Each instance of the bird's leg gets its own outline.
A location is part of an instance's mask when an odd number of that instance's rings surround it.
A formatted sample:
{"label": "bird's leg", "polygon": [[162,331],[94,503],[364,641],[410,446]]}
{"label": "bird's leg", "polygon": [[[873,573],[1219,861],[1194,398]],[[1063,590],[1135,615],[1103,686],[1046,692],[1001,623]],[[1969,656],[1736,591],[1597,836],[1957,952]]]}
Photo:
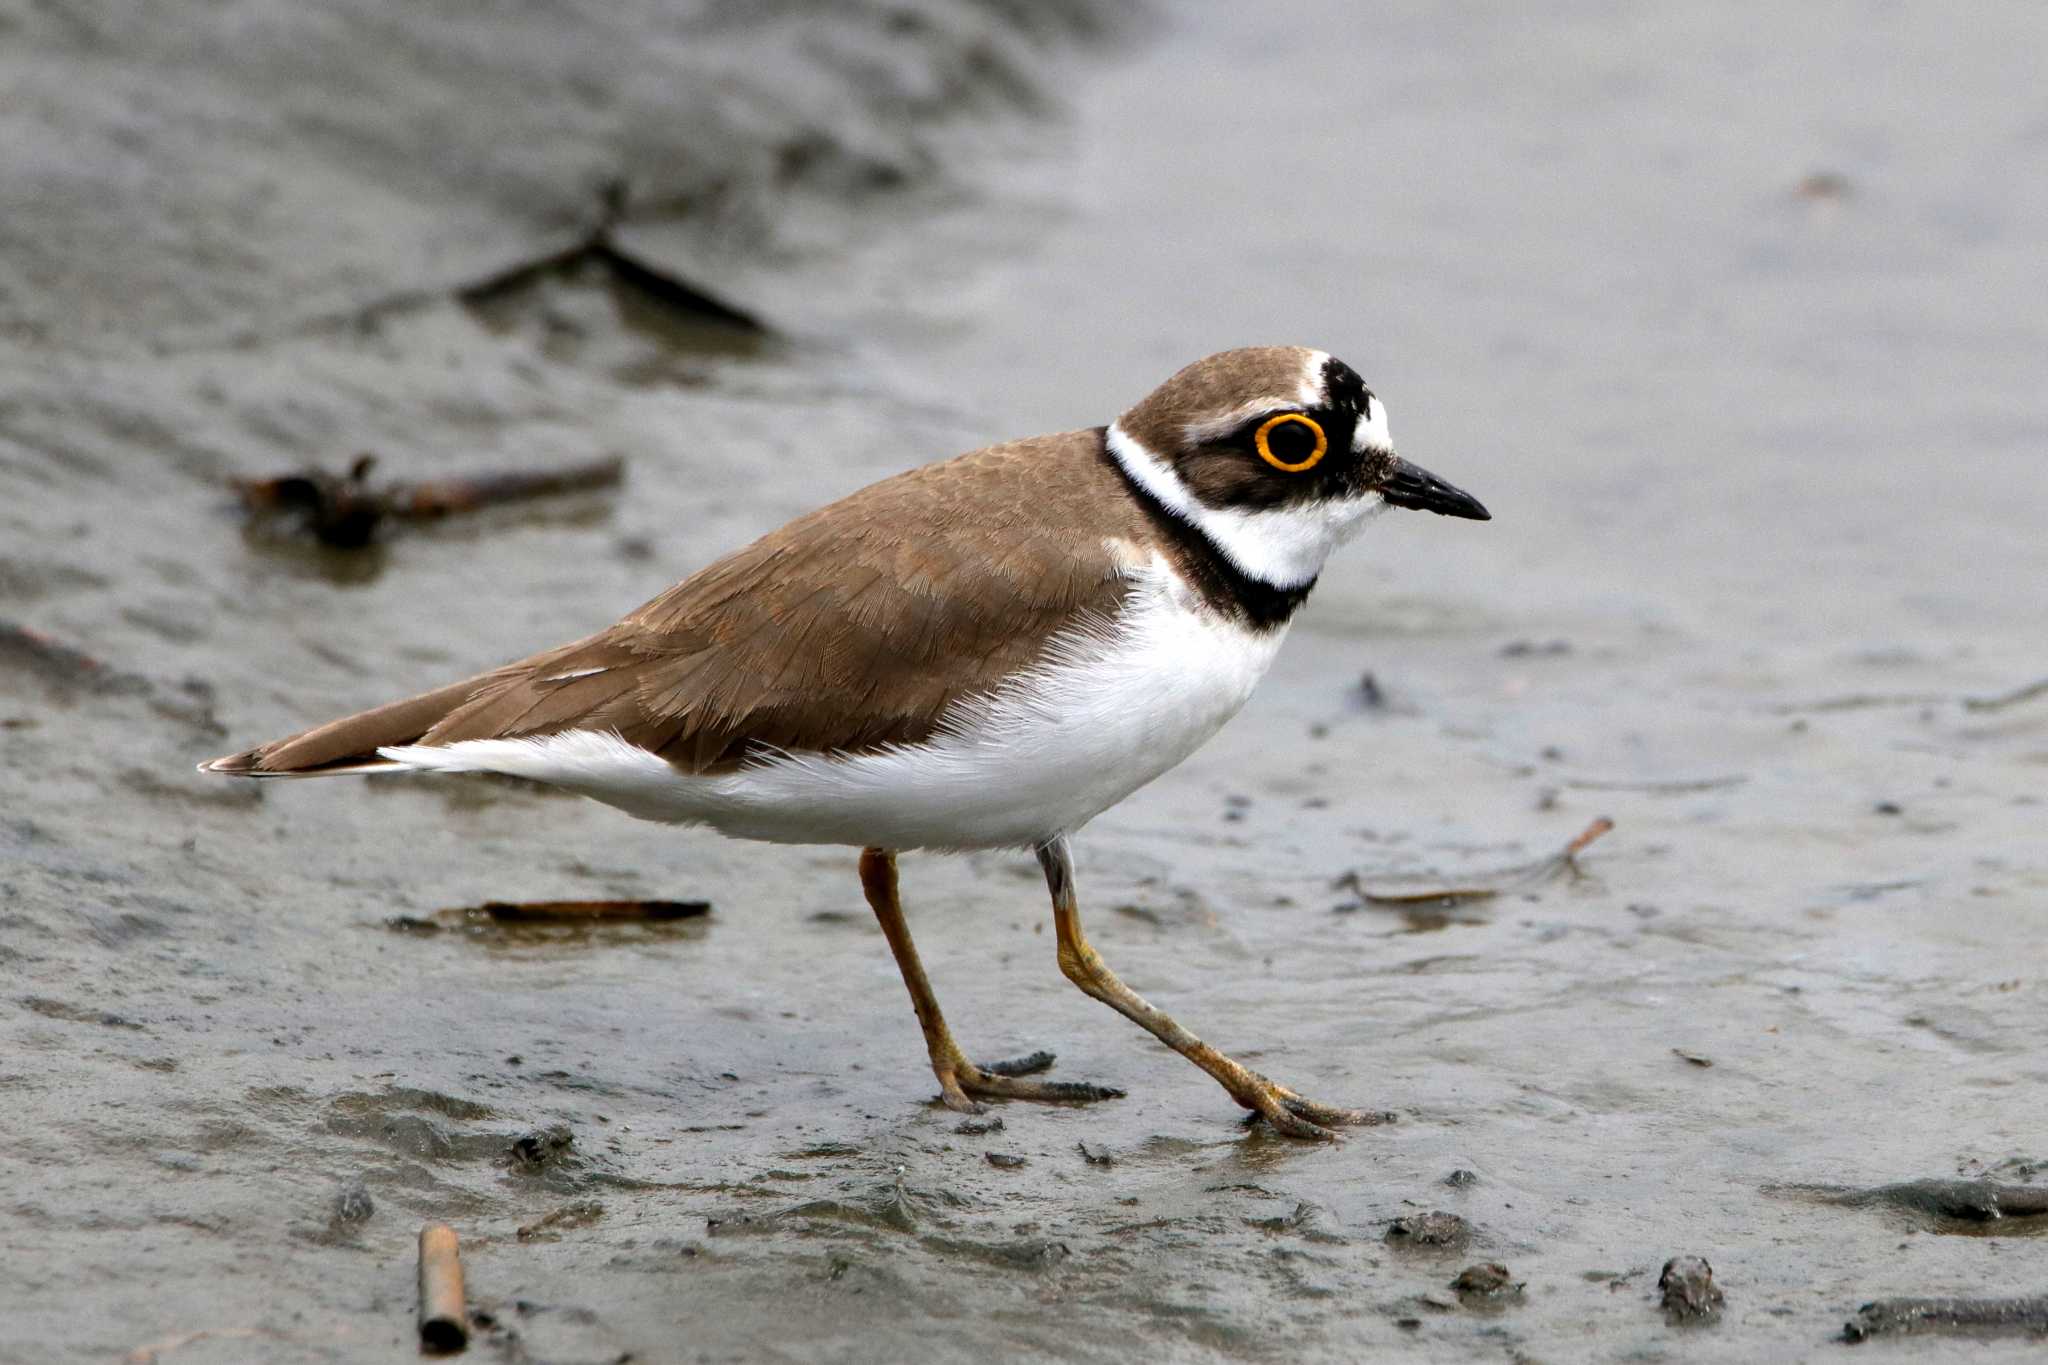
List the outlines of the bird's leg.
{"label": "bird's leg", "polygon": [[951,1036],[904,920],[899,896],[895,854],[887,850],[867,847],[860,856],[860,872],[864,893],[882,928],[908,990],[946,1106],[969,1114],[983,1111],[978,1098],[997,1098],[1083,1102],[1122,1097],[1122,1090],[1081,1082],[1061,1082],[1023,1079],[1031,1073],[1049,1068],[1055,1059],[1051,1053],[1041,1051],[1022,1058],[978,1066],[967,1060]]}
{"label": "bird's leg", "polygon": [[1065,838],[1057,838],[1037,849],[1054,905],[1058,959],[1063,973],[1081,989],[1143,1027],[1217,1080],[1235,1100],[1287,1136],[1334,1139],[1333,1126],[1381,1123],[1386,1117],[1315,1103],[1253,1071],[1205,1043],[1125,985],[1103,961],[1084,935],[1080,920],[1070,853]]}

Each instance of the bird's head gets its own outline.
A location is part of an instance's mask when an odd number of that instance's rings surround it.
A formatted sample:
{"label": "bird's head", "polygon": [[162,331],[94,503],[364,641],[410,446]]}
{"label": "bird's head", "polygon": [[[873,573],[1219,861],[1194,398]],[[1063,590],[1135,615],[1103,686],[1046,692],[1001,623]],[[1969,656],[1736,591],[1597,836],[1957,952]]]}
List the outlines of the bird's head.
{"label": "bird's head", "polygon": [[1247,576],[1283,589],[1312,583],[1330,553],[1357,532],[1367,518],[1386,507],[1408,508],[1485,521],[1491,514],[1472,496],[1395,455],[1384,406],[1352,368],[1324,352],[1298,347],[1255,347],[1221,352],[1187,366],[1118,418],[1108,431],[1109,449],[1126,473],[1172,514],[1195,526]]}

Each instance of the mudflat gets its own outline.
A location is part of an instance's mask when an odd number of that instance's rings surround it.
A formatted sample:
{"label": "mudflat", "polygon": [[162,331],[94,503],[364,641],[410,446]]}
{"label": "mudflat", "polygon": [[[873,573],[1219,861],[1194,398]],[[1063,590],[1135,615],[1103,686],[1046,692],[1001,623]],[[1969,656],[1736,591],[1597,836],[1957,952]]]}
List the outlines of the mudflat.
{"label": "mudflat", "polygon": [[[478,1354],[514,1360],[1815,1359],[1908,1333],[1917,1359],[2021,1360],[2039,1351],[2041,1226],[2048,765],[2048,404],[2039,381],[2048,279],[2048,142],[2036,72],[2048,17],[1847,3],[1773,15],[1570,7],[1527,18],[1393,6],[1216,7],[1137,20],[959,1],[917,11],[400,27],[368,6],[153,7],[150,24],[74,6],[9,20],[0,240],[0,1360],[371,1361],[414,1349],[414,1239],[426,1221],[460,1230]],[[937,1107],[910,1007],[854,879],[852,851],[738,845],[509,783],[405,779],[237,785],[192,772],[194,761],[593,630],[717,554],[873,477],[1002,437],[1103,422],[1183,361],[1264,341],[1326,346],[1367,374],[1404,453],[1485,500],[1491,524],[1385,518],[1333,564],[1263,689],[1212,745],[1077,838],[1089,932],[1123,977],[1214,1043],[1306,1092],[1397,1116],[1329,1147],[1248,1130],[1213,1084],[1064,982],[1029,854],[905,860],[910,921],[956,1033],[982,1057],[1055,1050],[1057,1071],[1131,1092],[1088,1109],[1006,1105],[970,1121]],[[356,551],[244,521],[229,481],[354,460],[411,482],[623,458],[625,483],[379,531]],[[490,914],[485,903],[646,900],[677,906],[646,921]],[[1614,825],[1567,864],[1544,864],[1601,816]]]}

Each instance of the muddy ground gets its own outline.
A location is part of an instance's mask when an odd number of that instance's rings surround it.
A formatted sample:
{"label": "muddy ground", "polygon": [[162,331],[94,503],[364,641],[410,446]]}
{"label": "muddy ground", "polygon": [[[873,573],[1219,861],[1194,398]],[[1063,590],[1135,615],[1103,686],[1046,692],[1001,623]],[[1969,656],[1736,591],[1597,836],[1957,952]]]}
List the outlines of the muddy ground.
{"label": "muddy ground", "polygon": [[[2047,465],[2048,127],[2041,13],[1846,2],[1777,12],[1554,6],[1541,21],[1436,5],[1193,7],[1111,22],[1090,7],[932,1],[909,8],[514,9],[488,23],[387,18],[377,5],[0,5],[0,1083],[0,1360],[385,1361],[413,1350],[413,1236],[427,1219],[461,1230],[484,1360],[1154,1359],[2030,1359],[2039,1305],[1959,1336],[1935,1313],[1910,1343],[1845,1344],[1843,1326],[1872,1299],[2040,1294],[2048,873]],[[1399,1121],[1323,1148],[1247,1130],[1209,1081],[1064,983],[1027,856],[910,860],[912,923],[957,1032],[985,1056],[1054,1047],[1061,1074],[1123,1085],[1131,1097],[1087,1110],[1007,1105],[982,1133],[935,1105],[914,1022],[843,851],[740,846],[513,785],[405,780],[242,786],[194,774],[193,761],[589,630],[751,534],[888,471],[1003,436],[1103,421],[1187,358],[1255,340],[1325,345],[1368,374],[1405,453],[1484,498],[1492,524],[1386,518],[1333,568],[1260,695],[1215,743],[1078,840],[1094,938],[1127,979],[1213,1041],[1313,1095],[1394,1111]],[[395,479],[624,456],[626,487],[390,532],[357,553],[243,527],[225,482],[367,452]],[[708,917],[594,931],[507,930],[447,912],[494,898],[708,899]],[[1598,815],[1616,822],[1569,876],[1458,904],[1367,900],[1411,873],[1460,880],[1552,853]],[[1710,1261],[1723,1306],[1698,1322],[1660,1307],[1659,1267],[1681,1254]],[[633,271],[577,247],[602,225]]]}

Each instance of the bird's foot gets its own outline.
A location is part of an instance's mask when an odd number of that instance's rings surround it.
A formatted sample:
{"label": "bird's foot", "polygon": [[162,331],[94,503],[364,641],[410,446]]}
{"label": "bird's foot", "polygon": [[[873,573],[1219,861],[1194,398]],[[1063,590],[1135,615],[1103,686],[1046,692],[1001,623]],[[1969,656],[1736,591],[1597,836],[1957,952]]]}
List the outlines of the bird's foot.
{"label": "bird's foot", "polygon": [[1298,1138],[1331,1141],[1340,1139],[1339,1127],[1376,1126],[1396,1121],[1391,1111],[1366,1111],[1327,1105],[1311,1100],[1256,1073],[1250,1073],[1253,1084],[1245,1094],[1233,1095],[1237,1102],[1252,1111],[1246,1118],[1247,1125],[1263,1120],[1282,1135]]}
{"label": "bird's foot", "polygon": [[1035,1073],[1049,1069],[1055,1061],[1054,1053],[1039,1051],[1023,1057],[976,1065],[959,1056],[933,1068],[941,1087],[941,1100],[948,1108],[965,1113],[985,1112],[981,1099],[1016,1099],[1046,1102],[1084,1103],[1125,1097],[1125,1090],[1093,1083],[1028,1079]]}

